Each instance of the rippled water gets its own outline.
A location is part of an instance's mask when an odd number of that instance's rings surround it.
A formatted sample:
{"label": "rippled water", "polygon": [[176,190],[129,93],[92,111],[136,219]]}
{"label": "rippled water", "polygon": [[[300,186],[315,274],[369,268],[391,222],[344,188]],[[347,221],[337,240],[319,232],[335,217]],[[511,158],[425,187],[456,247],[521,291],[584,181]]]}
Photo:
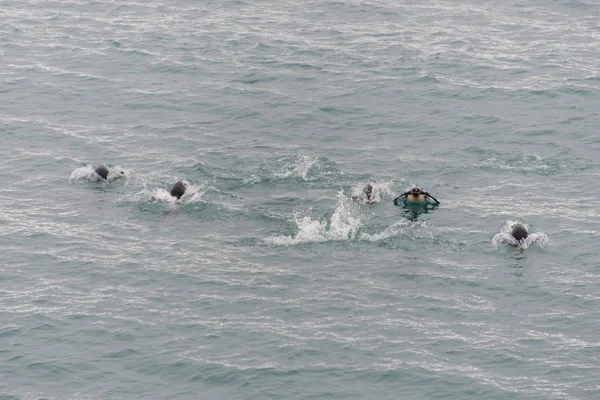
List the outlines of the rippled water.
{"label": "rippled water", "polygon": [[[0,14],[0,160],[2,189],[0,193],[0,399],[311,399],[600,399],[600,279],[597,250],[600,233],[600,162],[600,5],[591,1],[390,1],[80,1],[1,1]],[[438,208],[394,207],[393,199],[416,184],[442,201]],[[526,224],[535,239],[518,249],[508,244],[505,235],[512,220]],[[169,194],[170,185],[181,178],[188,183],[188,192],[177,202]],[[105,162],[112,171],[108,182],[98,181],[92,166]],[[373,184],[375,201],[370,205],[361,194],[366,183]]]}

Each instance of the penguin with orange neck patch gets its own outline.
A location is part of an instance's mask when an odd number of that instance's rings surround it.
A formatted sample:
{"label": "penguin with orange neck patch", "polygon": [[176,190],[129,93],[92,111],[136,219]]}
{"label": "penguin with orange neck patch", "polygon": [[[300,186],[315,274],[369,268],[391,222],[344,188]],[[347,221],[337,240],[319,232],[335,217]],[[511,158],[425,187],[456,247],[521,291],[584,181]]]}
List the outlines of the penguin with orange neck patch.
{"label": "penguin with orange neck patch", "polygon": [[435,205],[439,205],[440,203],[435,197],[417,187],[416,187],[406,192],[394,199],[394,204],[397,206],[402,198],[405,203],[412,204],[421,204],[432,203]]}

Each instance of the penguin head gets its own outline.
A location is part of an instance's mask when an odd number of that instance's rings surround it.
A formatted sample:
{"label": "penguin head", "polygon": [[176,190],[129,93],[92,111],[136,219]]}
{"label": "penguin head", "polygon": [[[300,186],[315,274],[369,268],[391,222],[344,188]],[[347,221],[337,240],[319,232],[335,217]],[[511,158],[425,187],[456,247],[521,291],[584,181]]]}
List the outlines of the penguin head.
{"label": "penguin head", "polygon": [[418,198],[422,193],[421,189],[420,189],[416,187],[412,189],[410,193],[413,197]]}
{"label": "penguin head", "polygon": [[363,191],[366,196],[367,201],[368,200],[372,200],[373,194],[373,188],[371,184],[367,184],[364,188]]}
{"label": "penguin head", "polygon": [[511,234],[516,240],[520,242],[528,237],[528,232],[526,228],[522,224],[518,223],[517,223],[513,225],[511,230]]}

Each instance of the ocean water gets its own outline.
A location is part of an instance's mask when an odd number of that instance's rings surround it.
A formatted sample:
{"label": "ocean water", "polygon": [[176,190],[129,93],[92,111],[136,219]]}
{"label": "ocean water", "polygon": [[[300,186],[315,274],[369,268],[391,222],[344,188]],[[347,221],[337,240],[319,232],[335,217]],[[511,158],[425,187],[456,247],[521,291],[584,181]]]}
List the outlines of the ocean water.
{"label": "ocean water", "polygon": [[[600,3],[591,0],[323,1],[163,1],[4,0],[0,6],[0,399],[569,399],[600,399],[600,187]],[[393,198],[418,184],[441,201],[439,207],[417,210],[394,206]],[[526,224],[535,240],[517,249],[506,240],[507,227],[516,220]],[[171,198],[168,188],[180,178],[189,186],[180,202]],[[92,167],[104,162],[112,169],[108,182],[97,181]],[[368,205],[359,196],[366,183],[374,184],[375,202]]]}

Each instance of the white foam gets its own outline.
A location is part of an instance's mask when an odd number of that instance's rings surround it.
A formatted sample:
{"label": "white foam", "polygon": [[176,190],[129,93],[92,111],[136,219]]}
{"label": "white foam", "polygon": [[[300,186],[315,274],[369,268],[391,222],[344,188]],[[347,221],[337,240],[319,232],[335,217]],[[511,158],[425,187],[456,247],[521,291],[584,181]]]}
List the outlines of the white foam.
{"label": "white foam", "polygon": [[85,167],[81,167],[74,170],[71,174],[70,179],[71,181],[76,180],[85,179],[95,181],[101,180],[101,177],[96,174],[92,165],[86,165]]}
{"label": "white foam", "polygon": [[518,241],[511,235],[509,233],[499,232],[493,237],[492,242],[493,247],[497,249],[501,244],[508,244],[516,246],[518,245]]}
{"label": "white foam", "polygon": [[121,167],[117,165],[111,168],[109,168],[109,173],[107,177],[107,181],[111,182],[118,179],[125,177],[127,177],[127,170],[126,170]]}
{"label": "white foam", "polygon": [[181,201],[185,203],[194,203],[202,201],[204,193],[205,193],[200,186],[193,185],[183,181],[187,183],[187,187],[186,191],[182,197],[181,196]]}
{"label": "white foam", "polygon": [[361,224],[360,217],[357,210],[353,206],[350,200],[341,192],[337,194],[338,202],[329,224],[327,220],[317,219],[313,220],[310,216],[295,216],[294,219],[298,229],[296,235],[286,235],[276,236],[265,239],[265,243],[273,245],[283,246],[287,246],[305,243],[317,243],[331,241],[335,241],[354,240],[357,231]]}
{"label": "white foam", "polygon": [[528,248],[530,245],[534,244],[538,244],[543,247],[549,246],[550,245],[550,241],[549,237],[545,234],[540,232],[536,232],[536,233],[529,234],[528,237],[522,242],[520,247],[524,249]]}
{"label": "white foam", "polygon": [[162,188],[158,188],[151,192],[154,199],[171,204],[176,204],[180,203],[180,199],[178,199],[170,194],[170,191]]}

